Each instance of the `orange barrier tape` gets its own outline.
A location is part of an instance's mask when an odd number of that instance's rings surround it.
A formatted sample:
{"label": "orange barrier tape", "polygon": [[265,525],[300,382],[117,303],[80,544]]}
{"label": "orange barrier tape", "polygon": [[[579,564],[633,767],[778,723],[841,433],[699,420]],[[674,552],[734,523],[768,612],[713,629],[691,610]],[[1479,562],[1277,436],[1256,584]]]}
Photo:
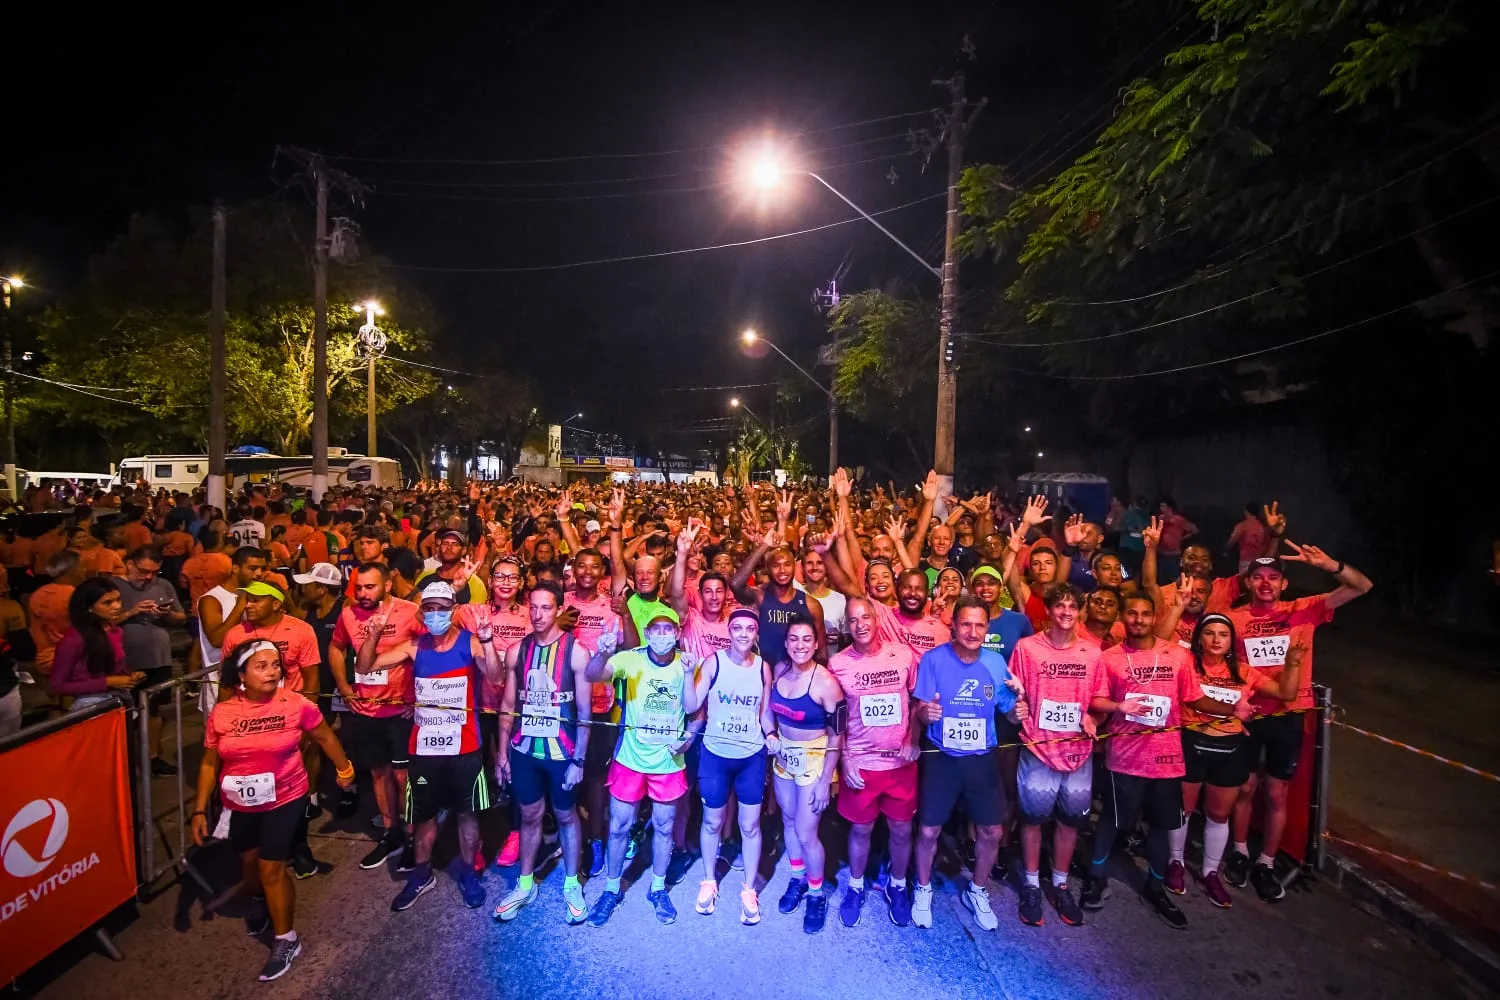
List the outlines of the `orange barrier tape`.
{"label": "orange barrier tape", "polygon": [[1454,880],[1474,885],[1489,891],[1500,892],[1500,886],[1478,878],[1449,870],[1440,868],[1424,862],[1360,843],[1344,839],[1327,832],[1323,835],[1326,840],[1369,853],[1382,856],[1419,869]]}
{"label": "orange barrier tape", "polygon": [[1500,783],[1500,776],[1432,752],[1334,719],[1333,725],[1356,732],[1386,744],[1403,749],[1454,767],[1481,778]]}

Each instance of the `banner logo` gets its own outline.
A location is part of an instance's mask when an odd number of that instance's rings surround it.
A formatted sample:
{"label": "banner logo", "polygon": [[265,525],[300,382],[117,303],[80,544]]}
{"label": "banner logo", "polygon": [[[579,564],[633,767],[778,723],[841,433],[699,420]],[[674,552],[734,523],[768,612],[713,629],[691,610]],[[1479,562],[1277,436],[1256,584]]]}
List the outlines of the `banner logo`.
{"label": "banner logo", "polygon": [[[28,878],[44,872],[60,851],[68,835],[69,825],[68,811],[62,802],[53,798],[32,800],[18,810],[7,826],[0,841],[0,858],[6,871],[16,878]],[[41,857],[34,857],[18,838],[21,833],[36,825],[50,821],[50,828],[45,839]]]}

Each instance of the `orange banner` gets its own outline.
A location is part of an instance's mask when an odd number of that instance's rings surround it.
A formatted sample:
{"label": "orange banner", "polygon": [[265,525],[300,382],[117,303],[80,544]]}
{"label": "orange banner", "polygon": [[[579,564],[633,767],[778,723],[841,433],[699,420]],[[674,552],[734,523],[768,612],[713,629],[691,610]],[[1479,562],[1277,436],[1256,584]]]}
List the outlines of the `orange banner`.
{"label": "orange banner", "polygon": [[0,755],[0,832],[0,982],[9,982],[134,895],[136,879],[125,718],[122,708],[18,746]]}

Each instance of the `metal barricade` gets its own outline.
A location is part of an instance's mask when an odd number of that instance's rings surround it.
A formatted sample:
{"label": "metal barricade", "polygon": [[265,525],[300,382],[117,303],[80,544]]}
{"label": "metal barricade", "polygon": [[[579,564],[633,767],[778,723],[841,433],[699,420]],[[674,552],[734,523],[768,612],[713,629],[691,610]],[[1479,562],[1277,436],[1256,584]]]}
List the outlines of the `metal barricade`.
{"label": "metal barricade", "polygon": [[1326,857],[1327,845],[1326,837],[1328,822],[1331,788],[1331,744],[1333,724],[1333,697],[1331,688],[1323,685],[1313,685],[1313,695],[1317,707],[1314,751],[1315,774],[1309,810],[1310,815],[1308,836],[1307,867],[1314,872],[1322,871]]}
{"label": "metal barricade", "polygon": [[[207,894],[212,895],[210,884],[188,859],[190,802],[196,797],[197,767],[189,770],[185,757],[183,718],[184,695],[206,680],[207,671],[201,671],[135,691],[136,749],[132,762],[136,795],[136,842],[140,899],[150,898],[160,877],[169,871],[191,876]],[[153,701],[160,700],[163,694],[168,694],[175,743],[176,788],[170,805],[164,800],[164,811],[158,814],[151,764],[150,728],[148,723]],[[163,825],[173,817],[173,810],[175,814],[175,838]]]}

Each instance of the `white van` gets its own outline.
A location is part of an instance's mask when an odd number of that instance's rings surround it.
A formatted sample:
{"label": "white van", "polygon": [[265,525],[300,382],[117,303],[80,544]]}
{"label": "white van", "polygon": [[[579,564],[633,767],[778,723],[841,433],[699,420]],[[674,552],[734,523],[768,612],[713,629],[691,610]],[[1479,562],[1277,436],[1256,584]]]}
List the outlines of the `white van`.
{"label": "white van", "polygon": [[[112,485],[132,485],[143,479],[152,490],[164,488],[170,491],[192,492],[205,484],[208,471],[208,456],[201,455],[150,455],[128,458],[122,461]],[[305,489],[311,486],[312,456],[282,456],[263,454],[226,456],[227,488],[232,492],[247,483],[280,483]],[[330,448],[328,463],[329,487],[374,485],[379,488],[400,488],[403,484],[400,463],[394,459],[353,454],[339,448]]]}

